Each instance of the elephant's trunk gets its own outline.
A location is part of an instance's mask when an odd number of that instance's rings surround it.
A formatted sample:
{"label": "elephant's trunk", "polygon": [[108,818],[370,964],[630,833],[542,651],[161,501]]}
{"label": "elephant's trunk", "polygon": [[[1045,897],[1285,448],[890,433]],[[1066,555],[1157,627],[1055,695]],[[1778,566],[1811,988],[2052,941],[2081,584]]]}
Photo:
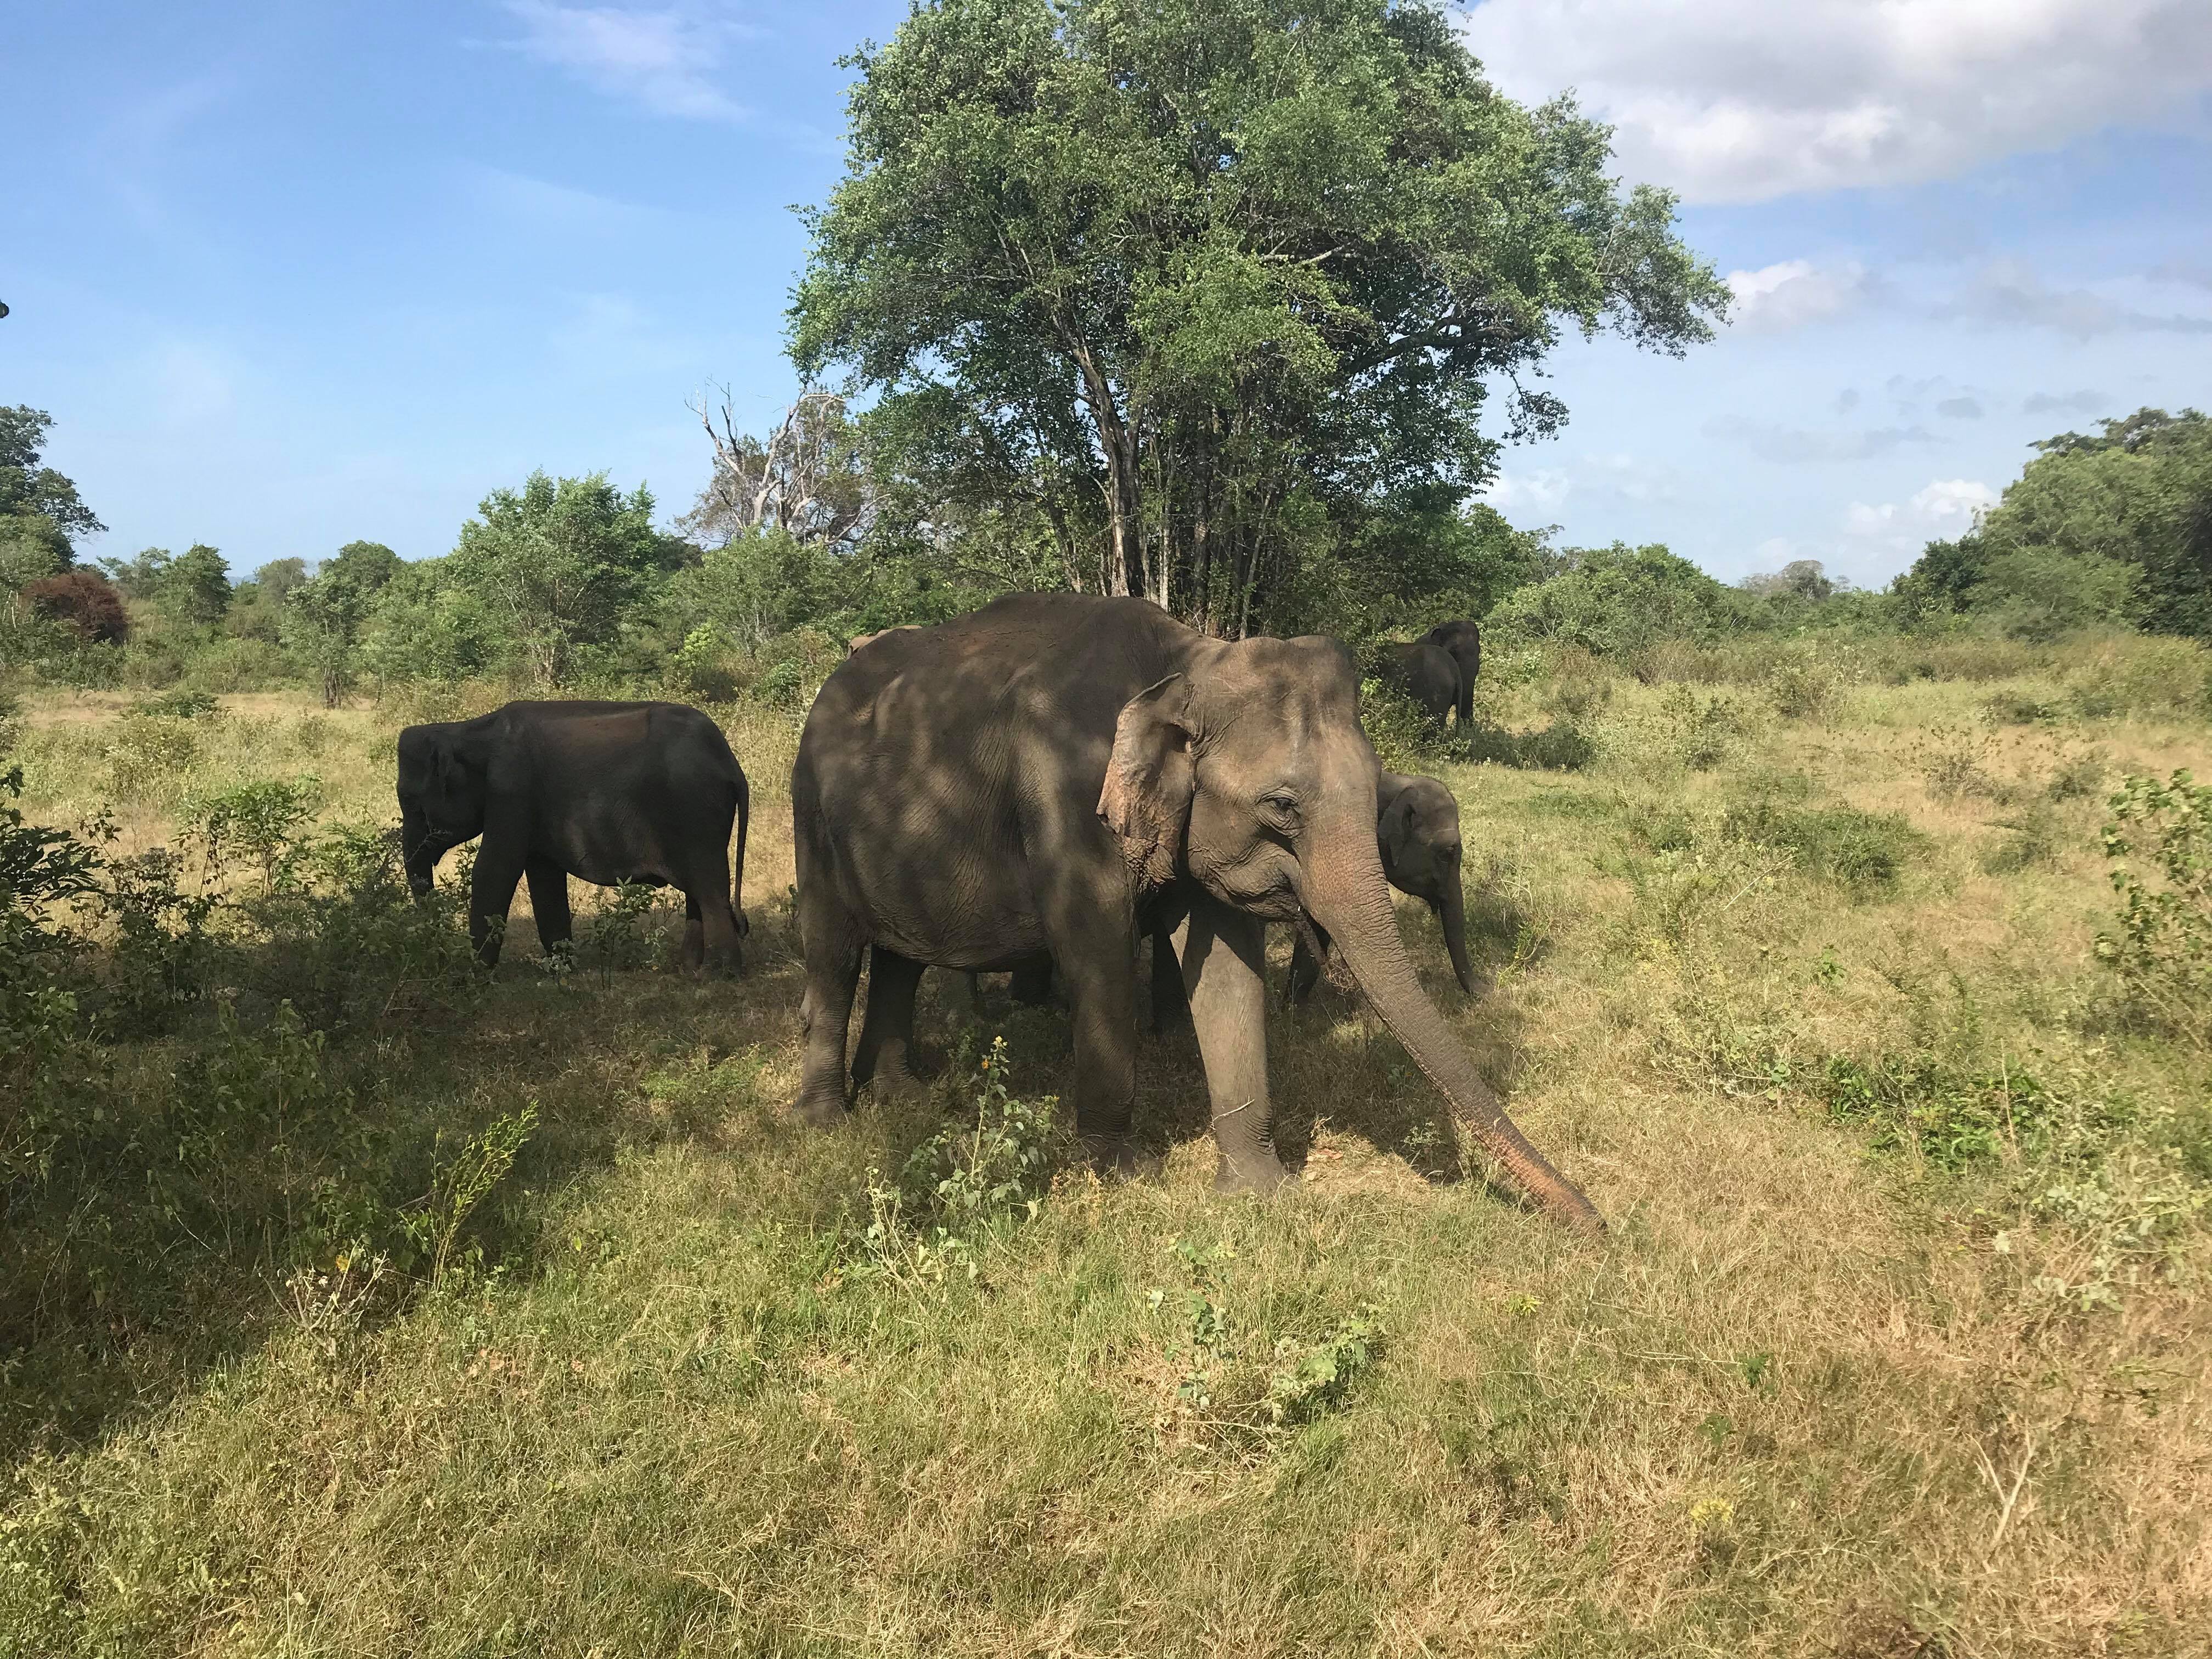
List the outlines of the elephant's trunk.
{"label": "elephant's trunk", "polygon": [[[1306,908],[1328,931],[1371,1005],[1415,1062],[1446,1097],[1491,1157],[1504,1167],[1519,1186],[1558,1218],[1583,1231],[1602,1232],[1606,1224],[1583,1194],[1556,1170],[1526,1139],[1477,1072],[1471,1056],[1423,993],[1400,938],[1371,836],[1344,836],[1336,845],[1352,847],[1327,863],[1305,865]],[[1357,846],[1365,842],[1364,860]]]}
{"label": "elephant's trunk", "polygon": [[1478,994],[1478,985],[1467,945],[1464,900],[1459,869],[1455,860],[1448,871],[1435,908],[1455,973],[1462,991],[1471,996]]}

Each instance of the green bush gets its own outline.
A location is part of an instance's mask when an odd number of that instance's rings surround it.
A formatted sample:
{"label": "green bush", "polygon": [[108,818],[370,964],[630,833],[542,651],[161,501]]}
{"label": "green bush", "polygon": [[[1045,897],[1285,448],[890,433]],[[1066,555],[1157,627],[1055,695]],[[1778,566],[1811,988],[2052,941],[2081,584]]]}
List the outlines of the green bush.
{"label": "green bush", "polygon": [[1929,852],[1931,842],[1900,815],[1869,813],[1849,806],[1812,807],[1788,805],[1770,799],[1754,799],[1731,807],[1722,818],[1722,834],[1725,840],[1754,843],[1789,853],[1802,872],[1843,888],[1861,898],[1878,897],[1894,891],[1906,866]]}
{"label": "green bush", "polygon": [[2141,852],[2157,872],[2148,881],[2128,864],[2117,863],[2109,878],[2122,902],[2118,932],[2097,936],[2095,954],[2119,980],[2125,1007],[2142,1024],[2166,1031],[2200,1050],[2212,1048],[2212,786],[2197,786],[2187,770],[2176,770],[2167,781],[2130,775],[2113,797],[2103,839],[2106,858],[2118,861]]}

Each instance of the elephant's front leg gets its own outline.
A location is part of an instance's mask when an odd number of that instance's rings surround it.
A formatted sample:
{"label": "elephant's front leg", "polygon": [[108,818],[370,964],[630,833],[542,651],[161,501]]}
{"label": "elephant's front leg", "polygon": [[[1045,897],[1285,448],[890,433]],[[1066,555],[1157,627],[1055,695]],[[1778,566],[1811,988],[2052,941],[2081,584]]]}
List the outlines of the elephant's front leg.
{"label": "elephant's front leg", "polygon": [[1125,924],[1109,937],[1077,939],[1067,933],[1054,940],[1054,960],[1065,983],[1072,1014],[1075,1070],[1073,1086],[1076,1126],[1101,1173],[1134,1174],[1141,1164],[1131,1138],[1135,1084],[1135,941]]}
{"label": "elephant's front leg", "polygon": [[1201,896],[1176,931],[1175,941],[1207,1079],[1213,1127],[1219,1158],[1215,1184],[1219,1190],[1269,1192],[1290,1178],[1274,1152],[1266,1054],[1265,1008],[1265,923],[1261,920]]}
{"label": "elephant's front leg", "polygon": [[472,877],[470,905],[471,939],[479,963],[488,968],[495,966],[500,957],[503,933],[515,890],[524,873],[525,859],[508,844],[487,835],[480,847]]}
{"label": "elephant's front leg", "polygon": [[572,916],[566,872],[554,861],[539,855],[530,860],[525,866],[532,908],[542,949],[550,956],[572,940]]}

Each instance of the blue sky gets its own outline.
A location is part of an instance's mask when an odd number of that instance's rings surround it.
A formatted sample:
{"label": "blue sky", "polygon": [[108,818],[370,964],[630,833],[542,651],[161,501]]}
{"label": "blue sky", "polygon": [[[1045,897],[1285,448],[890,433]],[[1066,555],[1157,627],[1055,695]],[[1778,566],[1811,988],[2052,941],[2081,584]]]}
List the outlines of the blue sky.
{"label": "blue sky", "polygon": [[[781,313],[804,243],[789,205],[821,200],[838,173],[843,52],[896,28],[902,3],[570,5],[544,0],[185,8],[83,0],[15,11],[0,52],[0,149],[14,159],[0,211],[0,401],[46,408],[58,421],[50,454],[111,526],[94,554],[210,541],[240,570],[369,536],[415,557],[445,551],[478,498],[538,467],[649,483],[672,516],[704,482],[709,453],[685,404],[716,381],[761,425],[793,388],[780,346]],[[1728,579],[1807,556],[1864,583],[1886,580],[1931,535],[1954,533],[2018,471],[2030,440],[2148,404],[2212,405],[2212,4],[2179,0],[1488,0],[1466,15],[1468,36],[1505,90],[1535,99],[1569,87],[1618,127],[1622,173],[1679,190],[1686,235],[1738,289],[1739,318],[1721,342],[1672,362],[1604,339],[1562,349],[1553,380],[1573,416],[1559,439],[1510,450],[1492,498],[1516,523],[1559,525],[1567,541],[1662,540]]]}

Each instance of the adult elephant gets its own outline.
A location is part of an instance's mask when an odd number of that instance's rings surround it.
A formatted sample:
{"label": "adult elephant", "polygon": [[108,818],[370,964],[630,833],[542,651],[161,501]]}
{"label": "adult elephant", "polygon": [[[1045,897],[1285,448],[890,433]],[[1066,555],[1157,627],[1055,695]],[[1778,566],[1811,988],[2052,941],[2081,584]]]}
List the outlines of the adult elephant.
{"label": "adult elephant", "polygon": [[[676,887],[687,896],[686,965],[741,968],[741,882],[749,809],[748,783],[721,731],[697,708],[668,702],[523,702],[471,720],[408,726],[399,734],[398,779],[404,869],[417,896],[428,892],[437,862],[451,849],[481,835],[470,898],[470,936],[483,964],[497,963],[503,923],[519,880],[526,874],[541,944],[549,951],[572,936],[568,876],[605,886],[632,882]],[[737,834],[734,884],[729,845],[733,822]]]}
{"label": "adult elephant", "polygon": [[1438,624],[1423,636],[1424,642],[1433,646],[1452,658],[1457,671],[1458,682],[1456,708],[1462,726],[1472,723],[1474,689],[1480,666],[1481,651],[1480,628],[1474,620],[1458,619]]}
{"label": "adult elephant", "polygon": [[1521,1187],[1565,1220],[1601,1228],[1595,1209],[1518,1132],[1419,984],[1399,937],[1376,849],[1376,760],[1358,722],[1358,670],[1340,645],[1325,638],[1224,641],[1199,635],[1144,599],[1020,593],[946,624],[893,635],[846,659],[823,686],[804,728],[793,778],[798,912],[805,954],[805,1048],[799,1113],[814,1122],[834,1122],[847,1108],[846,1037],[864,950],[872,951],[870,1009],[855,1064],[904,1067],[883,1041],[911,1029],[915,989],[925,965],[994,972],[1050,960],[1066,984],[1073,1019],[1075,1123],[1103,1165],[1130,1169],[1138,939],[1155,925],[1170,927],[1212,1095],[1219,1187],[1267,1190],[1286,1178],[1274,1149],[1265,1047],[1264,934],[1267,922],[1311,917],[1326,927],[1383,1020]]}
{"label": "adult elephant", "polygon": [[1386,642],[1379,650],[1377,663],[1380,678],[1398,687],[1425,711],[1441,722],[1460,702],[1462,691],[1458,665],[1451,655],[1425,638],[1409,643]]}
{"label": "adult elephant", "polygon": [[[1383,771],[1378,776],[1377,850],[1388,884],[1425,902],[1440,924],[1455,976],[1463,992],[1474,996],[1479,989],[1467,945],[1462,873],[1462,852],[1458,805],[1451,792],[1436,779]],[[1302,929],[1295,947],[1285,1000],[1302,1001],[1319,975],[1321,963]],[[1327,948],[1327,933],[1317,927],[1318,943]]]}

